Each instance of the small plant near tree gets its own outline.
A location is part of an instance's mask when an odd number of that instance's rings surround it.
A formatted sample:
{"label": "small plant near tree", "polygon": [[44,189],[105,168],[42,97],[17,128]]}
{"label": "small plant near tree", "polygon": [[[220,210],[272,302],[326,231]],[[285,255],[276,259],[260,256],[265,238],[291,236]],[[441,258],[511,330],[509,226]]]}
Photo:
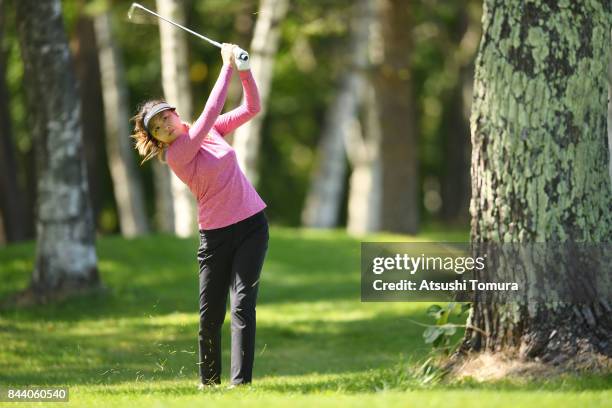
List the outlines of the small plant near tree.
{"label": "small plant near tree", "polygon": [[422,384],[432,384],[440,381],[448,372],[440,363],[441,357],[448,357],[459,345],[461,341],[452,342],[452,338],[456,333],[458,328],[468,328],[467,324],[456,324],[449,321],[450,317],[461,318],[471,309],[471,303],[456,302],[454,301],[445,305],[433,304],[427,309],[426,314],[435,321],[433,324],[426,324],[414,322],[425,328],[422,335],[426,344],[431,344],[432,348],[426,360],[420,365],[415,374]]}

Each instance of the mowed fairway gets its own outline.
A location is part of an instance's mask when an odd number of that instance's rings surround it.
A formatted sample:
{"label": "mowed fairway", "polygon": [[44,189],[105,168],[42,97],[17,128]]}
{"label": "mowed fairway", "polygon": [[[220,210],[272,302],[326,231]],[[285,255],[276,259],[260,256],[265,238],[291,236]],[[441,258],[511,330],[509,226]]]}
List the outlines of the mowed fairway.
{"label": "mowed fairway", "polygon": [[[118,237],[104,237],[97,240],[100,274],[109,291],[104,295],[73,299],[58,305],[0,312],[0,386],[69,386],[71,406],[183,406],[194,403],[213,403],[207,406],[417,406],[421,407],[478,406],[514,407],[519,406],[605,406],[612,399],[611,376],[566,377],[529,383],[504,382],[481,384],[474,381],[429,386],[421,385],[411,371],[430,351],[421,338],[423,328],[411,323],[410,319],[426,322],[426,303],[361,303],[360,298],[360,240],[351,238],[341,231],[325,232],[272,226],[269,253],[262,274],[257,311],[258,324],[254,381],[251,387],[227,390],[230,334],[228,310],[223,331],[223,387],[203,392],[197,390],[198,269],[196,259],[197,239],[182,239],[161,235],[129,240]],[[0,298],[26,285],[31,273],[35,246],[28,243],[0,249]],[[365,240],[466,241],[465,231],[446,232],[430,229],[418,237],[372,236]]]}

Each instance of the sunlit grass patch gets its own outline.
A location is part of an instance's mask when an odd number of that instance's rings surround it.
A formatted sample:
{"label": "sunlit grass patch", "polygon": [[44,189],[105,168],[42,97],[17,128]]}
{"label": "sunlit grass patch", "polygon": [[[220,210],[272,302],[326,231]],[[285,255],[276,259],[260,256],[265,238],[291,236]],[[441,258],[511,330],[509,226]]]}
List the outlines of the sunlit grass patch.
{"label": "sunlit grass patch", "polygon": [[[526,385],[509,382],[484,383],[468,380],[452,384],[422,385],[412,372],[430,351],[421,338],[422,330],[412,320],[426,322],[427,303],[364,303],[360,301],[359,239],[349,237],[342,231],[301,230],[273,226],[271,230],[270,248],[262,274],[257,311],[258,320],[254,382],[249,388],[230,390],[222,388],[201,392],[197,391],[198,270],[196,261],[197,239],[182,239],[161,235],[125,240],[119,237],[104,237],[97,241],[101,277],[109,291],[102,295],[71,299],[59,304],[0,312],[0,384],[69,386],[71,403],[86,406],[182,406],[209,404],[216,406],[394,406],[455,406],[465,404],[472,406],[602,406],[610,397],[610,378],[598,376],[545,380]],[[30,276],[34,249],[33,242],[0,249],[0,294],[4,295],[26,285]],[[223,331],[223,383],[228,382],[230,332],[228,311]],[[421,240],[463,236],[466,231],[430,231],[412,239]],[[390,239],[386,234],[367,239]]]}

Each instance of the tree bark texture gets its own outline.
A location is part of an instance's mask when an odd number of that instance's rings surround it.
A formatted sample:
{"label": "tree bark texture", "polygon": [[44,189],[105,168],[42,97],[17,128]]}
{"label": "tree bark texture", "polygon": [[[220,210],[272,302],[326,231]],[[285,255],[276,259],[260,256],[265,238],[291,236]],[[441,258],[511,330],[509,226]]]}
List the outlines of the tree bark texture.
{"label": "tree bark texture", "polygon": [[79,97],[70,52],[64,30],[60,0],[19,0],[16,4],[19,40],[25,67],[25,83],[29,107],[33,119],[32,128],[37,160],[38,199],[37,206],[37,243],[35,267],[30,288],[44,296],[58,292],[99,286],[93,217],[89,200],[85,161],[83,153]]}
{"label": "tree bark texture", "polygon": [[[483,14],[483,34],[477,59],[471,120],[472,162],[471,237],[473,242],[553,243],[558,242],[609,243],[612,236],[611,188],[608,172],[608,149],[606,123],[608,86],[606,78],[610,52],[611,5],[609,1],[545,1],[511,2],[499,0],[485,0]],[[463,348],[467,350],[499,350],[516,347],[522,357],[539,357],[546,361],[558,362],[583,352],[596,352],[612,356],[612,323],[609,299],[593,299],[591,303],[575,304],[564,301],[552,301],[557,285],[551,284],[560,278],[566,260],[543,257],[535,259],[536,265],[525,265],[525,260],[513,263],[510,279],[550,284],[538,287],[538,296],[548,301],[532,302],[525,298],[511,303],[475,302],[468,323],[485,331],[489,335],[471,329],[466,331]],[[595,280],[609,281],[609,272]],[[521,274],[530,270],[533,276]]]}
{"label": "tree bark texture", "polygon": [[[612,55],[610,55],[610,62],[608,65],[608,158],[609,162],[608,166],[610,170],[610,185],[612,185]],[[612,37],[612,31],[610,36]]]}

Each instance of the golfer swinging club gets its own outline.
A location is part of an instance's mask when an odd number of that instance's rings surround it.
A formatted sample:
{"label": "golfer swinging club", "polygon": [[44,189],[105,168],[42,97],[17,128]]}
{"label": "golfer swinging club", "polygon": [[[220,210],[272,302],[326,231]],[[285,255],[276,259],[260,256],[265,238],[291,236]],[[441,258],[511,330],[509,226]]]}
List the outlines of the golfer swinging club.
{"label": "golfer swinging club", "polygon": [[[156,156],[162,163],[164,154],[170,168],[190,189],[198,202],[200,243],[197,255],[199,266],[199,370],[201,381],[199,388],[220,384],[221,372],[221,329],[225,318],[228,290],[231,291],[231,388],[237,385],[251,383],[254,358],[256,319],[256,301],[261,270],[267,250],[269,237],[267,216],[264,211],[266,205],[239,167],[234,149],[225,141],[224,136],[256,115],[260,109],[260,101],[257,87],[249,67],[249,61],[238,58],[244,51],[234,44],[223,43],[221,49],[223,63],[221,71],[201,114],[191,126],[182,122],[174,107],[161,100],[154,100],[143,103],[134,119],[135,127],[134,132],[135,146],[144,161]],[[220,116],[234,67],[238,69],[245,96],[244,102],[238,107]]]}

